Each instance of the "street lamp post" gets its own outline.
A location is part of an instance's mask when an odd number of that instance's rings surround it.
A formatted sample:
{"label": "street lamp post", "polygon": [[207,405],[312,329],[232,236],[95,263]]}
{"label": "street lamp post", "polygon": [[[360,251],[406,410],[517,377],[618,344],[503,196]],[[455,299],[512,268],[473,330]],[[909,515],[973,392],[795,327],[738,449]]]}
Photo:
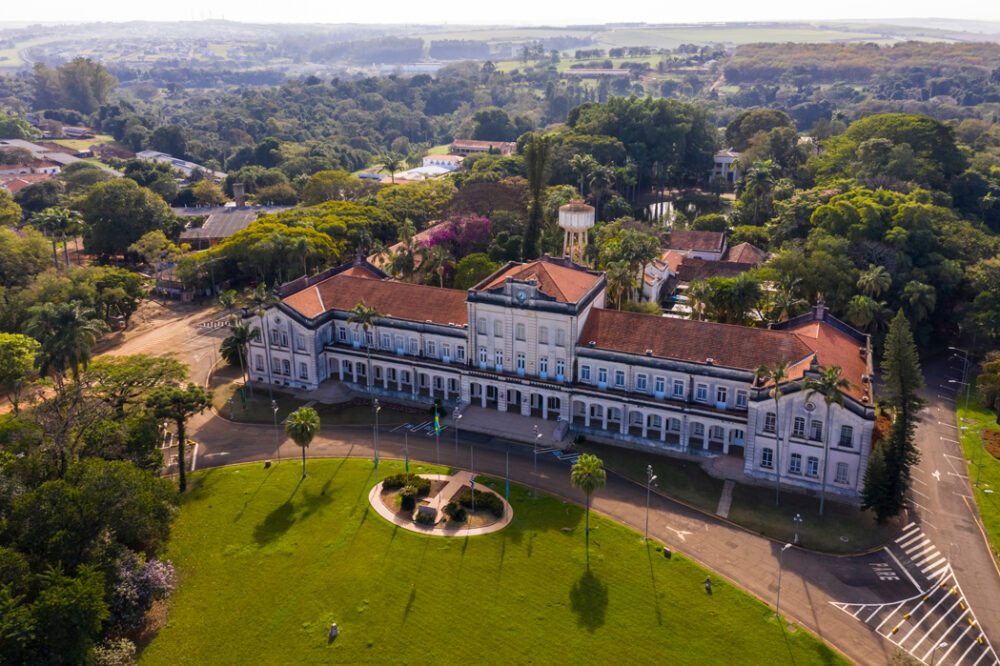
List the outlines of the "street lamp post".
{"label": "street lamp post", "polygon": [[543,435],[539,430],[538,426],[534,424],[533,429],[535,437],[533,452],[533,474],[534,480],[532,492],[532,497],[537,497],[537,457],[538,453],[537,448],[538,442]]}
{"label": "street lamp post", "polygon": [[803,520],[800,514],[797,512],[792,521],[795,523],[795,528],[794,543],[797,544],[799,543],[799,528]]}
{"label": "street lamp post", "polygon": [[455,426],[455,461],[457,467],[458,461],[458,444],[459,426],[459,422],[462,417],[461,414],[456,414],[454,426]]}
{"label": "street lamp post", "polygon": [[646,507],[645,530],[644,541],[648,541],[649,512],[650,506],[650,501],[651,485],[653,481],[657,479],[657,476],[653,474],[652,466],[647,464],[647,498]]}
{"label": "street lamp post", "polygon": [[975,484],[974,485],[978,488],[980,484],[980,479],[982,464],[984,445],[984,439],[981,431],[984,425],[980,425],[975,427],[965,426],[960,426],[960,430],[963,434],[969,431],[979,431],[980,447]]}
{"label": "street lamp post", "polygon": [[230,420],[234,420],[233,409],[233,404],[234,402],[233,397],[230,397],[227,402],[229,408],[230,416]]}
{"label": "street lamp post", "polygon": [[776,618],[778,618],[780,623],[780,600],[781,582],[783,566],[783,554],[787,549],[792,547],[792,544],[785,544],[779,552],[779,568],[778,587],[776,603]]}
{"label": "street lamp post", "polygon": [[936,644],[935,645],[932,653],[932,657],[930,661],[930,666],[934,666],[938,663],[936,660],[936,656],[938,648],[944,648],[948,647],[949,643],[943,641]]}
{"label": "street lamp post", "polygon": [[275,435],[275,442],[276,448],[277,462],[280,463],[280,445],[277,425],[277,418],[278,406],[276,400],[272,399],[271,404],[274,419]]}
{"label": "street lamp post", "polygon": [[378,484],[378,465],[379,461],[378,454],[378,427],[379,413],[381,409],[381,405],[376,397],[373,401],[375,414],[374,415],[373,436],[375,472],[375,483]]}

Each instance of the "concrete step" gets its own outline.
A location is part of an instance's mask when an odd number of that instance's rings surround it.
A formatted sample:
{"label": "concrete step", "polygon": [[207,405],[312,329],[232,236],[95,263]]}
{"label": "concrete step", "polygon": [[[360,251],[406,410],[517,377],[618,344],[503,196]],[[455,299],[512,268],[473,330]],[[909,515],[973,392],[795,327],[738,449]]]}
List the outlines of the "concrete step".
{"label": "concrete step", "polygon": [[719,516],[723,518],[727,518],[731,507],[733,491],[735,486],[735,482],[731,480],[726,480],[723,487],[716,513]]}

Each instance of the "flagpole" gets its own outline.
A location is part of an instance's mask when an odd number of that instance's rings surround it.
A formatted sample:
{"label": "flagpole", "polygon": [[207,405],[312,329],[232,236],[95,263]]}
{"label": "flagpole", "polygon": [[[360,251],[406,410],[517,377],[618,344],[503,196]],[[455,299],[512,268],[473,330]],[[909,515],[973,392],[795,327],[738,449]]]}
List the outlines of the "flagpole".
{"label": "flagpole", "polygon": [[404,430],[404,442],[405,460],[405,464],[406,482],[408,486],[409,484],[408,474],[409,470],[408,441],[408,430]]}
{"label": "flagpole", "polygon": [[506,461],[505,484],[505,499],[509,504],[509,443],[506,448]]}

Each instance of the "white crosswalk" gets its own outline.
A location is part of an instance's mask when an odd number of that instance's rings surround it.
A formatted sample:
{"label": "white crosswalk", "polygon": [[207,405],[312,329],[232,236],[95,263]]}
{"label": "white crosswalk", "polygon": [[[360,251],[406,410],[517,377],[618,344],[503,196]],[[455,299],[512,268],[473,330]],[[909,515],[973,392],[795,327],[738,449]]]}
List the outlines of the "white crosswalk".
{"label": "white crosswalk", "polygon": [[[938,664],[980,666],[1000,664],[996,654],[979,625],[947,560],[915,523],[909,523],[886,551],[918,589],[918,595],[888,603],[836,603],[832,604],[860,621],[923,664],[934,665]],[[918,584],[919,577],[925,579],[926,583]]]}

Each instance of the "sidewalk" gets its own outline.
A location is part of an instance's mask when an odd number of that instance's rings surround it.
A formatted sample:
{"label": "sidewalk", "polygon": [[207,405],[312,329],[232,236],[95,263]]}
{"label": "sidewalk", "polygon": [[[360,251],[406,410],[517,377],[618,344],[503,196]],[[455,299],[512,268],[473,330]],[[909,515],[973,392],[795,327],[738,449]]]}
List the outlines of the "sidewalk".
{"label": "sidewalk", "polygon": [[[488,434],[502,439],[545,447],[567,448],[570,443],[568,431],[560,437],[558,433],[560,424],[565,429],[566,424],[560,422],[529,416],[523,416],[519,413],[514,414],[474,405],[468,405],[458,411],[460,417],[457,424],[453,414],[442,420],[444,424],[464,430]],[[540,433],[541,437],[536,436]]]}

